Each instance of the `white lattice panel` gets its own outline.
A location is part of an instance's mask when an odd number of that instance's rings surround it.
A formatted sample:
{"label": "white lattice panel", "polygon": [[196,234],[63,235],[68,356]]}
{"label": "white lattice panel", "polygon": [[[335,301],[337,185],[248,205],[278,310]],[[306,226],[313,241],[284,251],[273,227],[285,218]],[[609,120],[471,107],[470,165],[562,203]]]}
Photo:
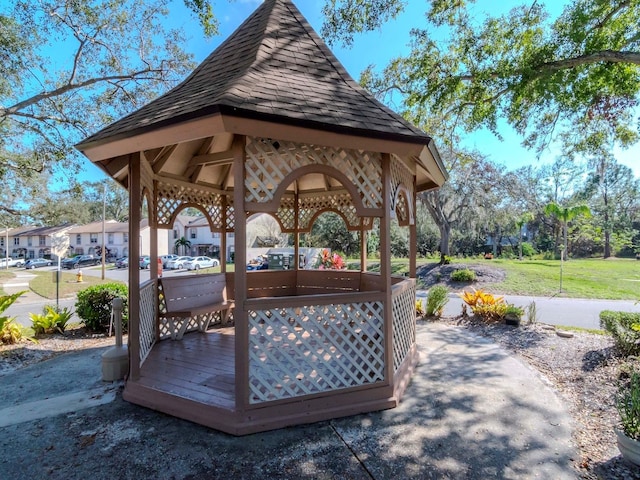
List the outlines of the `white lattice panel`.
{"label": "white lattice panel", "polygon": [[400,193],[397,197],[394,211],[395,211],[398,222],[400,226],[406,226],[410,225],[411,221],[409,207],[405,193]]}
{"label": "white lattice panel", "polygon": [[249,311],[249,364],[250,404],[258,403],[330,391],[374,383],[384,379],[384,354],[383,309],[382,302],[365,302],[337,305],[318,305],[295,308]]}
{"label": "white lattice panel", "polygon": [[281,200],[279,209],[276,214],[276,216],[280,222],[283,232],[295,232],[295,198],[287,196],[284,196]]}
{"label": "white lattice panel", "polygon": [[247,202],[269,202],[273,200],[275,191],[287,175],[302,167],[310,165],[323,165],[332,167],[344,174],[359,191],[365,208],[380,208],[382,204],[382,180],[381,155],[376,153],[299,144],[288,142],[257,138],[249,138],[246,148],[245,198]]}
{"label": "white lattice panel", "polygon": [[355,207],[349,194],[336,194],[331,196],[320,195],[314,196],[305,196],[300,198],[299,221],[299,226],[301,230],[309,230],[311,227],[310,223],[313,218],[318,212],[328,210],[333,210],[341,213],[347,221],[347,227],[354,229],[359,228],[360,224],[360,218],[357,214]]}
{"label": "white lattice panel", "polygon": [[155,281],[142,285],[139,291],[140,295],[139,303],[139,326],[140,348],[140,362],[143,363],[154,344],[156,339],[156,300],[157,298]]}
{"label": "white lattice panel", "polygon": [[[413,220],[410,207],[407,201],[412,201],[414,194],[414,175],[397,156],[392,155],[391,160],[391,207],[396,213],[400,222],[405,225],[410,224]],[[408,198],[398,192],[402,188],[407,194]]]}
{"label": "white lattice panel", "polygon": [[[158,226],[171,226],[171,220],[175,212],[188,205],[197,205],[205,210],[213,222],[212,228],[219,230],[223,228],[222,212],[223,210],[223,196],[206,190],[195,187],[158,182],[157,187],[157,216]],[[227,225],[229,222],[229,213],[227,210]]]}
{"label": "white lattice panel", "polygon": [[416,334],[416,315],[415,306],[416,290],[414,284],[411,288],[407,288],[392,298],[393,331],[393,348],[394,370],[395,372],[405,359],[407,354],[415,342]]}

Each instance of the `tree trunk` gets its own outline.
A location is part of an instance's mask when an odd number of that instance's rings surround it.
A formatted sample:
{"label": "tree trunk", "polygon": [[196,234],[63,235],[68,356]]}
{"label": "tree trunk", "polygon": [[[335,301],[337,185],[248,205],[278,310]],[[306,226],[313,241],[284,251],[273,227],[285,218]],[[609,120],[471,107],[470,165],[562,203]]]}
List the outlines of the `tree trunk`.
{"label": "tree trunk", "polygon": [[565,262],[568,258],[568,222],[563,222],[563,231],[564,243],[564,247],[561,253],[561,259],[565,260]]}
{"label": "tree trunk", "polygon": [[441,237],[440,242],[440,248],[441,256],[440,263],[444,265],[445,257],[450,255],[449,241],[451,232],[451,226],[447,223],[442,224],[438,226]]}
{"label": "tree trunk", "polygon": [[604,258],[608,258],[611,257],[611,249],[610,240],[611,230],[609,222],[609,213],[608,198],[605,192],[604,199],[605,210],[604,213]]}
{"label": "tree trunk", "polygon": [[443,209],[436,192],[430,192],[423,194],[422,199],[439,231],[440,235],[440,248],[441,258],[440,262],[444,264],[445,256],[450,256],[450,246],[449,248],[451,229],[451,223],[448,219],[446,214]]}
{"label": "tree trunk", "polygon": [[522,248],[522,226],[519,227],[519,232],[518,251],[518,257],[520,261],[523,259]]}

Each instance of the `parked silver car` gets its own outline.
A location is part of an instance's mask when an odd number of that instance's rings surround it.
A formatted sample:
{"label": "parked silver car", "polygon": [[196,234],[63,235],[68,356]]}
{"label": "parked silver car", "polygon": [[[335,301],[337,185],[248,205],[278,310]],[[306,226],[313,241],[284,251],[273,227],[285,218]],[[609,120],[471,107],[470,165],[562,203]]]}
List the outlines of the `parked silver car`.
{"label": "parked silver car", "polygon": [[204,256],[200,256],[198,257],[194,257],[191,261],[186,262],[185,267],[188,270],[198,270],[202,268],[209,268],[214,267],[219,265],[219,260]]}
{"label": "parked silver car", "polygon": [[185,264],[193,258],[189,256],[181,256],[177,258],[169,261],[166,268],[171,270],[176,269],[180,269],[185,268]]}

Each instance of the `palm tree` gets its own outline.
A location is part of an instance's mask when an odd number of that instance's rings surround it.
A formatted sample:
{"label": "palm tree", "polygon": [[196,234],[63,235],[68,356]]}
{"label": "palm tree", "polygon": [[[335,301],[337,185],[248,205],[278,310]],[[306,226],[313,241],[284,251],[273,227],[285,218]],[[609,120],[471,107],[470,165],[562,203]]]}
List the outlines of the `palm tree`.
{"label": "palm tree", "polygon": [[561,260],[566,260],[568,252],[568,223],[579,215],[583,215],[588,218],[592,215],[589,209],[586,205],[578,205],[571,207],[562,207],[554,202],[550,202],[544,209],[545,214],[554,216],[561,222],[563,234],[563,248],[561,252]]}
{"label": "palm tree", "polygon": [[180,238],[176,240],[174,244],[176,253],[178,252],[180,247],[183,247],[183,254],[186,255],[187,253],[187,249],[189,249],[191,245],[191,242],[183,236],[183,237]]}
{"label": "palm tree", "polygon": [[554,216],[561,222],[563,230],[563,238],[564,244],[561,250],[560,273],[560,284],[559,291],[562,292],[563,266],[563,261],[567,258],[568,242],[567,238],[568,222],[580,215],[584,215],[586,217],[590,217],[591,215],[589,208],[585,205],[578,205],[571,207],[560,207],[556,202],[551,202],[544,208],[545,214]]}

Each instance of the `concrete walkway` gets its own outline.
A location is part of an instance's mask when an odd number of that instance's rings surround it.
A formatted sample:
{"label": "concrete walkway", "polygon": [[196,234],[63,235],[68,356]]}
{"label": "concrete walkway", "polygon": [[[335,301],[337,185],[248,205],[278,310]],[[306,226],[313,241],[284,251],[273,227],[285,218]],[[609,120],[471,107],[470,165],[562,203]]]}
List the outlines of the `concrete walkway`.
{"label": "concrete walkway", "polygon": [[[4,480],[31,478],[70,479],[274,479],[487,479],[578,478],[570,463],[576,456],[572,448],[570,415],[542,377],[491,342],[456,327],[435,323],[418,326],[421,362],[400,406],[396,409],[237,438],[124,402],[119,394],[109,397],[118,385],[100,384],[100,355],[104,349],[92,349],[59,357],[0,377],[0,419],[40,400],[41,414],[0,426],[0,469]],[[76,402],[81,397],[109,396],[107,403],[90,405]],[[72,409],[61,407],[68,402],[75,402]]]}

